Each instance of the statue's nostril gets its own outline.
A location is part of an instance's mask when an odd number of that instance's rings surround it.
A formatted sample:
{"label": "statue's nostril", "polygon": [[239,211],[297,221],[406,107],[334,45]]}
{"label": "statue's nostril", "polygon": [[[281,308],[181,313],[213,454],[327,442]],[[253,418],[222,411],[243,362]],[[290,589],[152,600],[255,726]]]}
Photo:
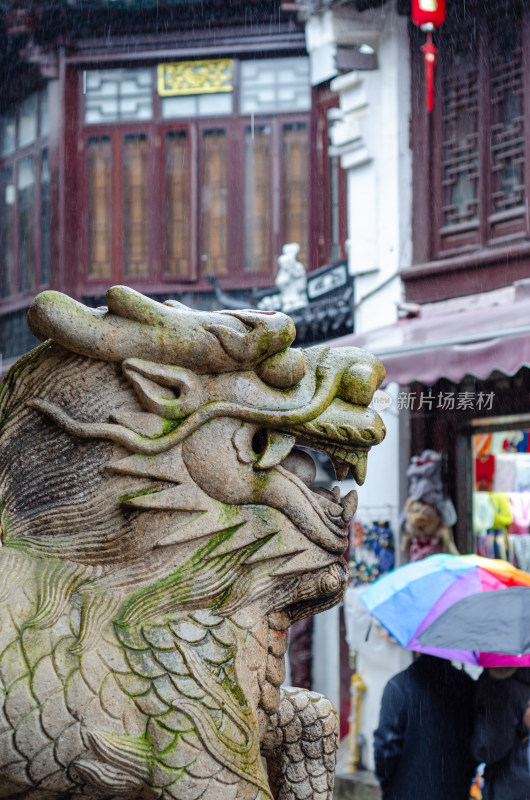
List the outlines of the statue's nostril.
{"label": "statue's nostril", "polygon": [[261,428],[254,434],[252,440],[252,448],[254,452],[260,455],[264,453],[266,449],[268,442],[268,433],[267,429]]}
{"label": "statue's nostril", "polygon": [[367,426],[362,430],[361,435],[363,439],[365,444],[370,444],[368,445],[376,444],[383,440],[386,435],[386,427],[382,424],[379,429],[372,426]]}

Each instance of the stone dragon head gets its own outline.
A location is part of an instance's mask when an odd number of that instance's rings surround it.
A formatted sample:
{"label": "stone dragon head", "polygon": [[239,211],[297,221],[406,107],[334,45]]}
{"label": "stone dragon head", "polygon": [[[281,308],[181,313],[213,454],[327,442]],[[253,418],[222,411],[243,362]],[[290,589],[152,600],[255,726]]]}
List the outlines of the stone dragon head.
{"label": "stone dragon head", "polygon": [[90,579],[125,603],[123,621],[133,623],[174,609],[214,607],[218,613],[232,614],[260,601],[264,612],[290,608],[293,620],[338,601],[345,585],[345,567],[341,557],[347,545],[347,529],[357,503],[355,491],[340,499],[339,489],[312,491],[316,468],[306,448],[318,449],[330,457],[339,481],[351,473],[358,484],[364,483],[368,450],[384,438],[384,423],[368,405],[385,372],[378,359],[356,348],[313,347],[304,351],[290,347],[296,333],[291,319],[281,313],[258,311],[200,312],[173,301],[161,304],[119,285],[107,291],[107,308],[90,309],[59,293],[47,291],[35,298],[28,315],[30,328],[44,343],[15,365],[4,382],[0,403],[3,425],[0,448],[3,544],[40,556],[58,558],[90,570]]}

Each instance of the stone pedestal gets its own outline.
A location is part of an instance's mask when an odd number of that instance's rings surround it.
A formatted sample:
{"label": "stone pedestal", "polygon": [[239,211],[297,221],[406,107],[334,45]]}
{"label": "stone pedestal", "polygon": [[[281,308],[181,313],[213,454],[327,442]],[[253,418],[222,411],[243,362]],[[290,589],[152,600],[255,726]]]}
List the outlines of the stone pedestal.
{"label": "stone pedestal", "polygon": [[336,774],[333,800],[381,800],[381,793],[378,781],[371,772],[361,772],[354,775]]}

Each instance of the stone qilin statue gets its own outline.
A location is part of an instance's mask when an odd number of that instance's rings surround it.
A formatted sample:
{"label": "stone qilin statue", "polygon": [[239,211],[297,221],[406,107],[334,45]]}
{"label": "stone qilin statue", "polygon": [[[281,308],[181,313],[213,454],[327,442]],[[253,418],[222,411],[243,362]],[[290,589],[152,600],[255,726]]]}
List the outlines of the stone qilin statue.
{"label": "stone qilin statue", "polygon": [[384,437],[382,421],[368,405],[384,373],[377,359],[357,349],[290,349],[295,333],[291,319],[273,311],[197,312],[175,302],[160,305],[127,288],[115,287],[107,293],[108,308],[92,310],[54,291],[38,295],[29,310],[29,325],[43,343],[13,366],[0,389],[0,481],[2,541],[0,552],[0,778],[0,797],[46,800],[141,798],[188,800],[331,799],[337,740],[337,718],[330,701],[314,693],[282,688],[289,624],[338,603],[345,589],[345,535],[356,505],[356,492],[311,491],[315,463],[299,445],[328,452],[340,480],[351,470],[358,484],[364,480],[367,451]]}

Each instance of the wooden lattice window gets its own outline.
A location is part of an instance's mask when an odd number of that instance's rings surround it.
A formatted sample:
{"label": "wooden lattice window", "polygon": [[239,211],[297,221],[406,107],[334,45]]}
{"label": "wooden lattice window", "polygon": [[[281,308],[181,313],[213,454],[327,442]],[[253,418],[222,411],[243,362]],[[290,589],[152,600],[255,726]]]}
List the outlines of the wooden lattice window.
{"label": "wooden lattice window", "polygon": [[13,166],[5,166],[0,171],[0,237],[2,244],[0,251],[0,297],[10,297],[15,291],[14,279],[15,271],[15,249],[14,232],[15,208],[14,204],[15,192],[13,174],[14,170]]}
{"label": "wooden lattice window", "polygon": [[88,141],[88,218],[89,225],[88,236],[88,257],[89,277],[97,279],[110,279],[112,275],[112,146],[110,136],[90,137]]}
{"label": "wooden lattice window", "polygon": [[513,216],[513,210],[522,210],[525,198],[525,185],[524,168],[525,162],[523,102],[523,65],[521,39],[521,26],[519,20],[508,20],[495,17],[492,21],[490,36],[492,58],[490,71],[491,89],[491,115],[490,142],[493,212],[503,214],[505,218]]}
{"label": "wooden lattice window", "polygon": [[41,172],[41,187],[40,210],[41,226],[40,230],[41,240],[41,283],[46,284],[50,281],[51,253],[51,207],[50,190],[51,176],[49,162],[48,149],[46,148],[42,151]]}
{"label": "wooden lattice window", "polygon": [[188,189],[189,169],[189,152],[188,133],[184,130],[167,132],[165,139],[165,248],[166,255],[165,270],[168,275],[186,277],[189,270],[189,240],[190,236],[189,219],[189,193]]}
{"label": "wooden lattice window", "polygon": [[123,227],[124,241],[124,271],[126,276],[147,276],[149,267],[149,229],[148,202],[148,149],[147,136],[143,134],[125,136],[124,141],[123,167],[124,203],[124,223]]}
{"label": "wooden lattice window", "polygon": [[448,8],[448,20],[435,36],[440,55],[436,75],[435,111],[430,118],[424,108],[423,66],[419,33],[414,44],[413,97],[423,100],[413,106],[415,208],[415,260],[420,262],[494,246],[507,245],[530,235],[530,224],[527,208],[528,186],[530,182],[529,159],[526,149],[530,146],[530,109],[525,98],[530,97],[530,74],[527,65],[530,54],[530,7],[518,0],[508,4],[499,0],[491,0],[486,4],[470,0],[466,6],[457,1]]}
{"label": "wooden lattice window", "polygon": [[36,210],[35,195],[36,171],[35,159],[32,154],[22,158],[18,165],[17,187],[18,193],[18,212],[17,216],[18,238],[19,280],[19,291],[24,292],[31,290],[35,284],[34,270],[35,266],[35,244],[34,237]]}
{"label": "wooden lattice window", "polygon": [[478,75],[476,39],[469,37],[466,32],[454,42],[451,52],[444,61],[442,108],[443,162],[443,226],[476,226],[478,217],[479,172],[478,142],[479,134],[478,109]]}
{"label": "wooden lattice window", "polygon": [[201,258],[206,274],[222,275],[227,273],[227,195],[228,191],[227,178],[227,150],[226,131],[222,129],[208,129],[203,131],[202,141],[201,218]]}
{"label": "wooden lattice window", "polygon": [[309,149],[308,129],[305,122],[283,125],[282,138],[283,173],[282,180],[282,206],[284,242],[297,242],[300,246],[299,260],[307,265],[309,239],[308,232],[307,198],[308,192],[308,177],[306,167]]}
{"label": "wooden lattice window", "polygon": [[244,216],[245,254],[244,268],[247,273],[269,271],[271,245],[271,218],[270,214],[271,192],[271,171],[270,167],[271,137],[272,129],[270,124],[259,126],[247,126],[245,130],[244,171],[244,195],[245,199]]}

